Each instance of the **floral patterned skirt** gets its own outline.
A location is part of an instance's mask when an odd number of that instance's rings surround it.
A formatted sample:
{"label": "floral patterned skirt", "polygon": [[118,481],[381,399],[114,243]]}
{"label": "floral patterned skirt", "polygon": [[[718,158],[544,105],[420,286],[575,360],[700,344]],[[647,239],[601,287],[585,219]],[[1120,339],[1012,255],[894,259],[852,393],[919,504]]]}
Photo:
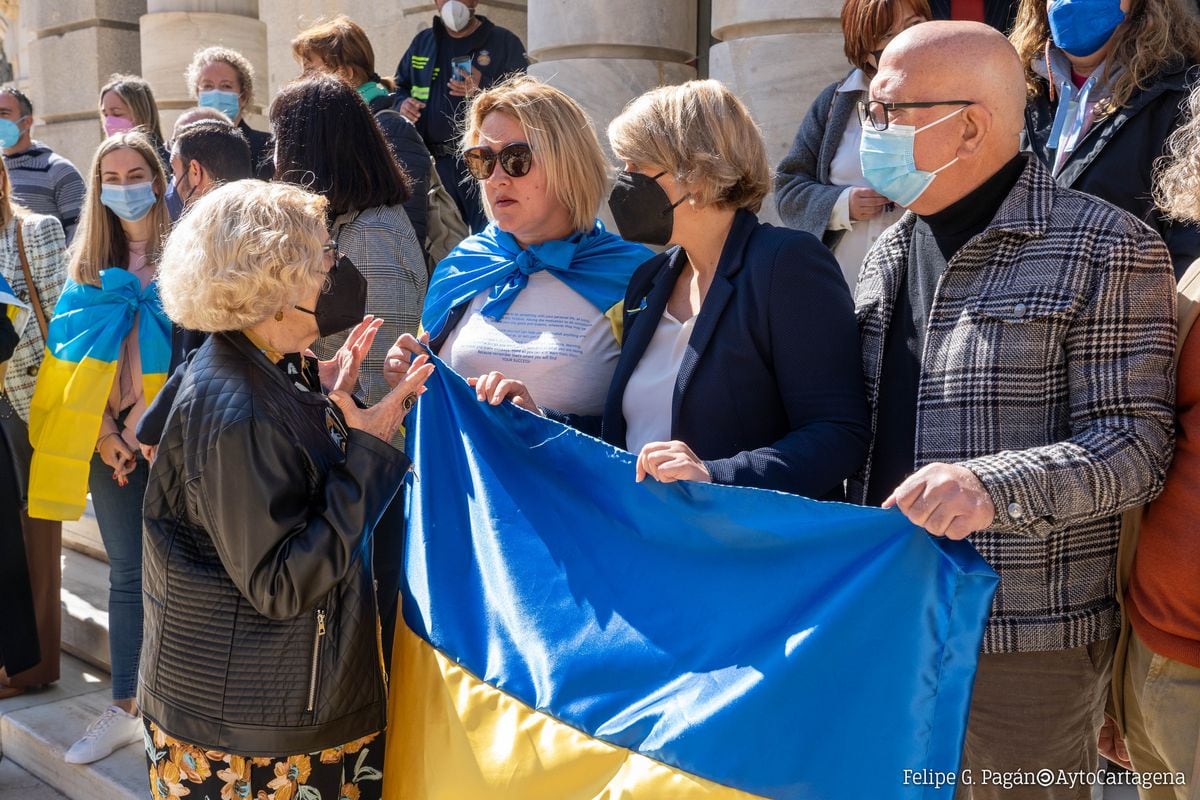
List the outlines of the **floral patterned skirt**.
{"label": "floral patterned skirt", "polygon": [[174,739],[146,719],[145,738],[151,795],[154,800],[188,797],[198,800],[379,800],[382,795],[382,766],[384,758],[383,733],[377,733],[337,747],[310,754],[273,757],[247,757],[209,750]]}

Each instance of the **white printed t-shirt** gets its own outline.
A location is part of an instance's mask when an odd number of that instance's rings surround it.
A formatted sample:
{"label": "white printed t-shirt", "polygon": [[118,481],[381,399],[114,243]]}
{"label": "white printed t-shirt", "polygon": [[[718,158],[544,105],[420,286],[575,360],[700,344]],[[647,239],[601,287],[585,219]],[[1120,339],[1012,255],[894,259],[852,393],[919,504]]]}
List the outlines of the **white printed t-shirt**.
{"label": "white printed t-shirt", "polygon": [[498,322],[483,316],[481,310],[489,298],[490,290],[482,291],[470,301],[468,309],[441,347],[440,356],[460,375],[472,378],[493,370],[525,382],[538,406],[566,413],[600,416],[620,351],[608,319],[595,306],[546,270],[528,275],[528,283]]}

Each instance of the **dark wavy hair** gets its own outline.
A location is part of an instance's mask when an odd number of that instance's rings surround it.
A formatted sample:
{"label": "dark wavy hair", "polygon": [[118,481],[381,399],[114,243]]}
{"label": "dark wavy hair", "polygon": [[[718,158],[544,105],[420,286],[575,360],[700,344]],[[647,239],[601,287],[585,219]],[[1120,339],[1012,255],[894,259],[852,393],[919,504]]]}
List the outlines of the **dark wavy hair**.
{"label": "dark wavy hair", "polygon": [[411,183],[369,110],[356,91],[332,75],[309,74],[283,87],[270,106],[269,117],[277,147],[274,180],[295,184],[322,195],[328,200],[331,220],[342,214],[377,207],[403,204],[411,195]]}

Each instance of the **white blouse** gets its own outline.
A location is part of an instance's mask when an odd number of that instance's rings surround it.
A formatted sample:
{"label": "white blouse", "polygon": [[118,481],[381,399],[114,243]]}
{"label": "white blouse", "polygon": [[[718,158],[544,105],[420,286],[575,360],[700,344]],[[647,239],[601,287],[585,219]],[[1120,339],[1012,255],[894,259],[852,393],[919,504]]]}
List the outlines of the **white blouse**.
{"label": "white blouse", "polygon": [[647,443],[671,440],[673,395],[680,366],[694,327],[696,315],[681,323],[665,309],[655,332],[646,350],[630,377],[624,391],[622,409],[626,425],[626,450],[637,455]]}

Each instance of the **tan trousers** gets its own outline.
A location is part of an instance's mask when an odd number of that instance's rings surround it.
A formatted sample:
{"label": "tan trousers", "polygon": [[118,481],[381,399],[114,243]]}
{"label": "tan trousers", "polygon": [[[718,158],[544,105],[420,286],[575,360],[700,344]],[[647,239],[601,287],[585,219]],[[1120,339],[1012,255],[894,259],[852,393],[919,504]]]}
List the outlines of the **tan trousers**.
{"label": "tan trousers", "polygon": [[1193,785],[1200,777],[1200,669],[1179,662],[1153,652],[1131,630],[1124,689],[1126,742],[1134,769],[1141,773],[1183,773],[1187,779],[1187,785],[1158,784],[1138,789],[1140,800],[1187,800],[1200,797],[1200,785]]}
{"label": "tan trousers", "polygon": [[56,682],[60,676],[61,620],[61,522],[31,519],[22,513],[23,536],[30,578],[41,656],[41,661],[37,666],[12,676],[0,667],[0,686],[34,687]]}
{"label": "tan trousers", "polygon": [[962,765],[964,776],[969,772],[970,787],[960,783],[955,800],[1091,800],[1090,781],[1073,786],[1053,780],[1046,787],[1024,777],[1045,770],[1064,773],[1095,772],[1098,767],[1097,737],[1108,691],[1115,642],[1109,638],[1084,647],[1044,652],[981,655],[974,685]]}

